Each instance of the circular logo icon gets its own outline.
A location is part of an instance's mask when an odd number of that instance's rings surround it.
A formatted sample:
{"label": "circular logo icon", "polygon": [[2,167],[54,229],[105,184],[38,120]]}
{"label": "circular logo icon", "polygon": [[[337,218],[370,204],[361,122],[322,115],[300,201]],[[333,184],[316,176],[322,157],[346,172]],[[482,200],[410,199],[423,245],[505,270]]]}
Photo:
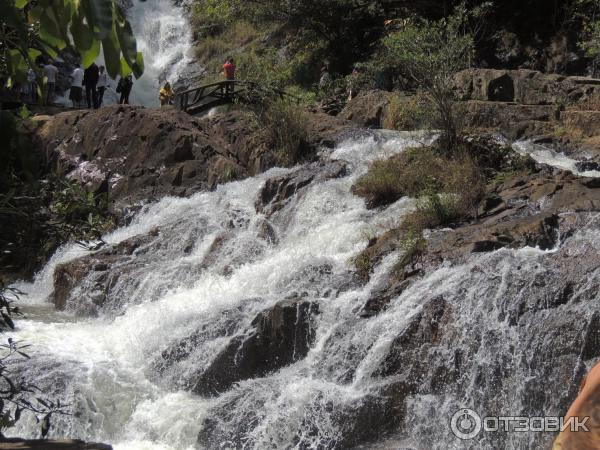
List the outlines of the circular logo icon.
{"label": "circular logo icon", "polygon": [[480,416],[474,411],[470,409],[461,409],[452,416],[451,423],[451,429],[454,435],[460,439],[465,440],[470,440],[477,436],[482,427],[482,422]]}

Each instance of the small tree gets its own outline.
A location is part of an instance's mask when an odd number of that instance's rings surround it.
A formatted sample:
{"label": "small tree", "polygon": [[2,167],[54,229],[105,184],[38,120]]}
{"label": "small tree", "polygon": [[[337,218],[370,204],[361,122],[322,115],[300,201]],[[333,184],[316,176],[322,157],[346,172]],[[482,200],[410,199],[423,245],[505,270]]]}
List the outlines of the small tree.
{"label": "small tree", "polygon": [[422,90],[437,112],[439,122],[450,149],[457,141],[458,130],[455,106],[454,76],[458,72],[470,66],[475,47],[473,19],[480,19],[484,12],[490,5],[487,3],[470,11],[463,5],[458,6],[453,15],[437,21],[415,18],[405,22],[401,29],[390,34],[383,39],[384,48],[383,59],[379,64],[391,67],[398,73],[412,81]]}

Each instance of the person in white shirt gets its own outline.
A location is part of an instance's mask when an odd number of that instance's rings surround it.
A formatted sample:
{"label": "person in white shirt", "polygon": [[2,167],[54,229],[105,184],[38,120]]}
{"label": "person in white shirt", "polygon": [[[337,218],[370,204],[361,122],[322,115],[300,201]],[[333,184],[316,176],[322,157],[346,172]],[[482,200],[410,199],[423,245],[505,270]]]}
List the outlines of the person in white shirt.
{"label": "person in white shirt", "polygon": [[44,65],[43,70],[43,74],[46,79],[46,88],[47,90],[45,100],[45,104],[50,104],[54,99],[56,85],[56,81],[58,72],[58,68],[50,60],[49,64]]}
{"label": "person in white shirt", "polygon": [[83,70],[78,63],[76,67],[71,75],[71,85],[69,98],[73,103],[73,108],[77,107],[81,107],[82,95],[82,86],[84,74]]}
{"label": "person in white shirt", "polygon": [[26,82],[23,83],[21,87],[21,101],[25,102],[36,103],[37,101],[37,94],[36,75],[33,69],[29,68],[27,74]]}
{"label": "person in white shirt", "polygon": [[99,68],[99,76],[97,86],[97,91],[98,107],[102,106],[104,92],[108,87],[108,77],[104,66],[101,65]]}

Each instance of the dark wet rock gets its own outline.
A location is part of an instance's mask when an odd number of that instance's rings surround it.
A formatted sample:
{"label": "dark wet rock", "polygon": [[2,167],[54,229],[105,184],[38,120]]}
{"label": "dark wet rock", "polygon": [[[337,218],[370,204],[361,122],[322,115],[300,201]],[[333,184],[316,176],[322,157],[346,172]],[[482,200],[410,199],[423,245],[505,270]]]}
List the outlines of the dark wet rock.
{"label": "dark wet rock", "polygon": [[581,172],[590,171],[599,171],[600,169],[600,163],[595,161],[579,161],[575,163],[575,165],[576,169]]}
{"label": "dark wet rock", "polygon": [[32,439],[8,438],[3,438],[0,442],[0,450],[113,450],[111,445],[95,443],[89,443],[79,440],[64,439],[58,440]]}
{"label": "dark wet rock", "polygon": [[229,343],[202,373],[198,374],[192,390],[200,395],[211,396],[228,390],[235,382],[268,374],[305,357],[314,339],[313,316],[318,313],[318,305],[310,301],[296,298],[282,301],[258,315],[251,324],[253,330],[249,335],[235,336]]}
{"label": "dark wet rock", "polygon": [[[62,310],[70,307],[75,309],[81,315],[94,315],[103,308],[120,278],[130,276],[136,263],[133,255],[146,251],[145,247],[152,243],[155,239],[157,230],[152,230],[149,234],[136,236],[125,240],[116,245],[109,246],[89,255],[58,265],[54,272],[54,290],[51,298],[57,310]],[[73,298],[74,291],[86,280],[87,293],[85,298]]]}
{"label": "dark wet rock", "polygon": [[360,314],[361,318],[367,318],[378,314],[386,309],[391,301],[402,294],[411,283],[411,278],[396,282],[392,286],[381,288],[371,293],[371,295]]}
{"label": "dark wet rock", "polygon": [[268,217],[285,206],[290,199],[312,183],[321,182],[328,179],[343,177],[346,173],[346,167],[344,163],[339,161],[332,161],[328,162],[316,162],[302,167],[288,174],[268,179],[260,191],[255,204],[257,212],[262,212]]}
{"label": "dark wet rock", "polygon": [[[427,346],[437,343],[451,321],[451,306],[441,297],[437,297],[428,301],[419,313],[412,318],[406,328],[396,337],[391,345],[389,354],[376,373],[376,376],[386,377],[403,371],[411,373],[405,379],[414,384],[424,375],[428,372],[427,358],[421,359],[421,355],[427,354],[428,350]],[[412,353],[410,365],[406,364],[408,353]]]}
{"label": "dark wet rock", "polygon": [[[485,410],[495,410],[512,402],[506,395],[514,395],[514,388],[524,401],[518,408],[520,414],[531,416],[552,410],[552,415],[562,416],[577,392],[577,386],[585,373],[586,364],[596,361],[600,354],[600,308],[596,301],[598,256],[594,249],[568,245],[557,252],[540,255],[540,265],[523,270],[515,267],[498,280],[494,274],[508,262],[504,257],[491,258],[469,266],[471,283],[481,286],[481,292],[468,288],[448,289],[444,295],[418,300],[420,305],[393,340],[374,376],[387,381],[401,392],[388,407],[402,416],[411,415],[410,404],[417,398],[435,398],[436,404],[439,400],[453,398],[459,401],[468,395],[472,405]],[[492,436],[494,448],[504,448],[506,443],[503,436]],[[553,436],[539,436],[539,442],[549,442]],[[550,388],[540,389],[541,379]],[[424,436],[421,444],[428,445],[428,439]],[[438,442],[442,433],[432,440]]]}

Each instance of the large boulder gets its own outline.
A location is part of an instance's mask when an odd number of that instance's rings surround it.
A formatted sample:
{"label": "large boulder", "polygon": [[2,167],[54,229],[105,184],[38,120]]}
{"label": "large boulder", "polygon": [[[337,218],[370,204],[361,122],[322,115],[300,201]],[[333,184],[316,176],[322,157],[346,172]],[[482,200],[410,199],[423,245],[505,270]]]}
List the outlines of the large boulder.
{"label": "large boulder", "polygon": [[339,161],[330,161],[326,162],[316,162],[301,167],[288,174],[271,178],[267,180],[258,195],[255,205],[257,212],[261,212],[268,217],[277,211],[283,208],[292,197],[301,193],[306,187],[315,182],[320,182],[329,179],[343,177],[346,173],[346,167],[344,163]]}
{"label": "large boulder", "polygon": [[547,74],[532,70],[500,70],[475,68],[459,72],[455,77],[456,86],[462,100],[473,100],[498,102],[515,102],[527,105],[540,105],[563,104],[596,95],[600,90],[600,80],[582,77],[569,77],[553,74]]}
{"label": "large boulder", "polygon": [[380,90],[369,90],[361,92],[354,98],[348,102],[340,114],[341,117],[354,123],[359,126],[369,128],[381,128],[385,112],[393,93]]}
{"label": "large boulder", "polygon": [[[81,315],[96,315],[108,302],[113,309],[130,299],[118,299],[118,288],[120,283],[137,276],[136,269],[144,266],[146,260],[137,258],[140,253],[148,251],[157,234],[157,230],[145,235],[139,235],[123,241],[116,245],[109,246],[89,255],[58,265],[54,272],[54,289],[51,299],[58,310],[70,309]],[[74,295],[78,287],[85,283],[85,295]]]}
{"label": "large boulder", "polygon": [[[186,384],[193,392],[205,396],[213,396],[226,391],[236,382],[253,378],[261,377],[302,359],[306,356],[314,340],[315,334],[313,318],[319,312],[318,303],[298,297],[293,297],[279,302],[257,315],[251,323],[248,331],[231,337],[226,345],[206,367],[196,369],[195,373],[190,375]],[[157,372],[164,372],[177,363],[187,358],[193,353],[196,343],[205,337],[206,332],[201,330],[164,351],[161,360],[156,365]],[[220,330],[226,336],[237,327],[240,323],[232,323]]]}
{"label": "large boulder", "polygon": [[[187,196],[202,190],[214,188],[216,184],[255,175],[277,165],[276,151],[247,111],[238,110],[203,118],[194,117],[170,107],[162,108],[145,108],[136,106],[114,105],[94,110],[81,110],[64,112],[53,116],[37,116],[33,118],[39,125],[34,131],[34,137],[47,160],[61,173],[83,185],[91,192],[108,192],[114,210],[120,213],[126,206],[142,201],[156,200],[164,196]],[[334,145],[337,135],[350,126],[343,121],[320,113],[307,113],[307,156],[315,157],[315,150],[322,145]]]}

